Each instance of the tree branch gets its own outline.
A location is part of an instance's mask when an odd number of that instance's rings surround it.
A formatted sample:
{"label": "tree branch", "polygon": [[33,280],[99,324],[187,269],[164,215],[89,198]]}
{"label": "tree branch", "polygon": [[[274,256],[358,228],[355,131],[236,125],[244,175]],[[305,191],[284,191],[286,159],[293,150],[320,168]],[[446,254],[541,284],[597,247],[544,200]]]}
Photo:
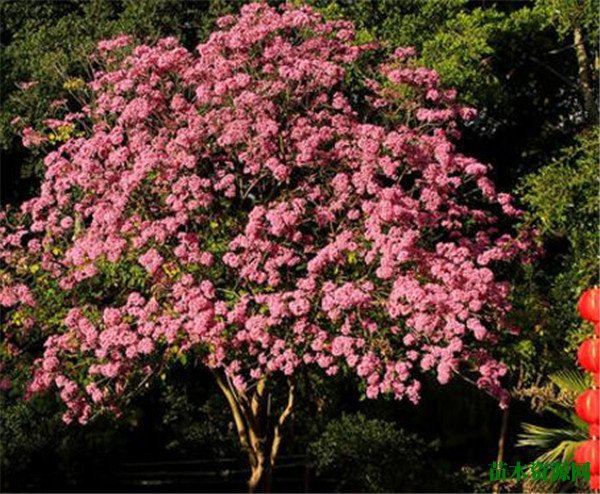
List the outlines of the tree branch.
{"label": "tree branch", "polygon": [[598,108],[595,101],[589,67],[589,58],[587,53],[581,28],[576,25],[573,30],[574,42],[575,49],[578,66],[578,72],[579,84],[585,110],[588,121],[595,125],[598,120]]}
{"label": "tree branch", "polygon": [[282,439],[281,429],[287,419],[292,414],[294,403],[294,396],[295,386],[293,382],[289,380],[288,397],[288,401],[286,407],[281,414],[276,425],[274,430],[273,441],[270,454],[270,465],[273,466],[275,462]]}
{"label": "tree branch", "polygon": [[252,466],[257,465],[257,458],[256,453],[250,443],[248,435],[248,428],[245,422],[240,403],[237,398],[228,381],[227,381],[215,371],[213,371],[218,385],[225,396],[231,409],[240,442],[243,449],[247,452]]}
{"label": "tree branch", "polygon": [[266,379],[263,375],[257,383],[256,390],[252,396],[251,407],[252,414],[255,416],[258,416],[262,402],[264,399],[264,392],[266,383]]}

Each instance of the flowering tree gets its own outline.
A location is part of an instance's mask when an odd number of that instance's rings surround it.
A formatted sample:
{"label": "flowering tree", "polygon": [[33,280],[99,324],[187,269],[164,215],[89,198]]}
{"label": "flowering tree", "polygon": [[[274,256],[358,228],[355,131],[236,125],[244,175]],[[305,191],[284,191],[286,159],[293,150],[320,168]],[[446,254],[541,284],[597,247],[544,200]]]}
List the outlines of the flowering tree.
{"label": "flowering tree", "polygon": [[[419,374],[433,370],[443,385],[457,372],[475,372],[477,385],[506,401],[499,379],[507,371],[489,352],[506,328],[508,285],[495,277],[493,267],[518,255],[527,245],[524,239],[500,231],[496,224],[519,214],[506,194],[496,193],[484,165],[455,151],[458,121],[473,118],[473,110],[456,105],[454,92],[440,89],[436,72],[414,65],[412,49],[400,49],[381,63],[384,51],[375,44],[355,44],[353,26],[346,21],[326,22],[309,8],[275,10],[261,3],[245,6],[238,17],[221,18],[218,30],[192,54],[169,37],[152,46],[132,47],[126,36],[99,43],[87,106],[24,131],[26,145],[42,145],[51,137],[60,144],[45,156],[46,174],[39,196],[25,203],[19,212],[3,212],[0,255],[4,263],[0,301],[5,310],[3,354],[4,384],[33,357],[33,374],[26,385],[28,395],[56,388],[67,407],[63,420],[85,423],[96,409],[118,412],[125,398],[176,358],[202,363],[212,371],[231,408],[236,428],[253,470],[248,484],[252,491],[268,476],[280,448],[282,426],[294,409],[294,374],[303,365],[332,376],[341,371],[355,374],[369,399],[386,393],[418,403],[420,388]],[[288,380],[287,398],[275,422],[266,421],[266,403],[277,375]]]}

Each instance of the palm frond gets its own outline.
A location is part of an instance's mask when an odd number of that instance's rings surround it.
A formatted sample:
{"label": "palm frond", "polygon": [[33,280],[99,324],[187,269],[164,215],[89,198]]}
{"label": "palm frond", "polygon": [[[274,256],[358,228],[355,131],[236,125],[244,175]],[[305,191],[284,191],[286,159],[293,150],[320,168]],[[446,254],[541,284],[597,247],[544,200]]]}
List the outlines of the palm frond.
{"label": "palm frond", "polygon": [[557,406],[549,405],[544,409],[557,417],[579,429],[587,431],[589,425],[585,422],[574,413],[573,409],[568,409],[560,408]]}
{"label": "palm frond", "polygon": [[558,448],[563,442],[572,442],[577,443],[586,439],[587,435],[585,430],[571,427],[567,428],[551,428],[523,422],[522,426],[523,432],[518,435],[517,447],[532,447],[541,449],[550,448]]}
{"label": "palm frond", "polygon": [[590,385],[589,376],[585,373],[576,369],[565,369],[547,376],[561,391],[574,394],[578,394],[587,389]]}
{"label": "palm frond", "polygon": [[[573,403],[577,395],[589,388],[591,383],[588,375],[576,369],[566,369],[549,375],[550,381],[559,388],[559,393],[547,403],[544,410],[561,419],[564,423],[562,427],[545,427],[527,423],[522,423],[522,431],[518,436],[516,447],[531,447],[541,453],[533,462],[550,464],[554,462],[569,463],[573,461],[576,448],[587,439],[587,424],[580,419],[573,411]],[[528,478],[523,482],[528,492],[562,492],[565,486],[564,482],[548,480],[536,480]]]}
{"label": "palm frond", "polygon": [[[571,441],[567,440],[561,442],[555,447],[545,452],[536,458],[534,462],[549,464],[556,462],[569,463],[573,461],[576,448],[582,443],[579,441]],[[528,492],[564,492],[566,481],[554,480],[539,480],[528,477],[525,481]]]}
{"label": "palm frond", "polygon": [[[552,448],[546,451],[533,460],[533,462],[551,464],[555,462],[568,463],[574,461],[574,456],[576,448],[581,444],[581,441],[587,439],[583,432],[578,440],[562,440]],[[523,441],[521,445],[525,445],[539,447],[550,447],[551,444],[560,437],[568,436],[572,431],[565,429],[551,429],[534,426],[530,428],[532,434],[540,434],[546,438],[543,440],[539,437],[532,437]],[[564,492],[565,482],[558,480],[539,480],[528,477],[525,481],[528,492]],[[524,425],[531,426],[531,424],[525,424]],[[542,432],[538,429],[544,429]]]}

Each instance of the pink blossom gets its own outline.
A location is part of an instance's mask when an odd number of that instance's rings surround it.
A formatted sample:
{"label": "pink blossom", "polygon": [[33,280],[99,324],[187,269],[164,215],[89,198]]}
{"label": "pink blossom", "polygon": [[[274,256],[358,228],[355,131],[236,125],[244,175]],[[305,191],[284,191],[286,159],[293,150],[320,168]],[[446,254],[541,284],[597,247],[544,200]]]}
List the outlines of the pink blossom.
{"label": "pink blossom", "polygon": [[154,274],[157,270],[163,264],[164,260],[160,255],[156,249],[150,249],[144,254],[138,258],[138,262],[151,274]]}
{"label": "pink blossom", "polygon": [[22,132],[22,142],[25,147],[30,148],[38,146],[45,142],[47,139],[41,132],[37,131],[30,127],[26,127]]}
{"label": "pink blossom", "polygon": [[115,38],[108,40],[100,41],[97,46],[98,50],[105,51],[110,51],[118,49],[126,46],[130,44],[132,40],[132,37],[127,35],[122,35]]}

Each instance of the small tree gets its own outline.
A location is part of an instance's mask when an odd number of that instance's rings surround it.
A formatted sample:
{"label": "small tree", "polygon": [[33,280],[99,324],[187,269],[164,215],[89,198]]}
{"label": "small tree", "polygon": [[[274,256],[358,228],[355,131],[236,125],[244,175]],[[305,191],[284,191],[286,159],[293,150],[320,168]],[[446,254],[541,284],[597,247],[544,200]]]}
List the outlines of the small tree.
{"label": "small tree", "polygon": [[[356,45],[351,22],[326,22],[310,8],[273,9],[262,3],[245,6],[238,17],[221,18],[219,28],[193,55],[170,37],[152,46],[132,47],[126,35],[100,43],[94,65],[99,68],[88,87],[88,106],[23,131],[26,145],[44,144],[50,137],[56,147],[45,156],[46,174],[39,196],[3,216],[1,257],[4,263],[0,303],[6,307],[3,350],[5,372],[29,370],[27,357],[33,356],[33,377],[27,386],[28,394],[56,388],[67,407],[63,420],[85,423],[96,409],[120,412],[128,396],[175,359],[202,363],[212,371],[229,404],[240,440],[252,468],[249,489],[266,488],[282,439],[282,428],[295,407],[294,373],[304,365],[331,375],[344,371],[356,374],[370,399],[386,393],[418,403],[421,372],[435,371],[441,384],[463,369],[476,372],[478,386],[506,400],[499,380],[506,368],[489,353],[504,330],[509,286],[495,277],[493,267],[518,255],[527,242],[497,229],[497,219],[518,216],[507,195],[496,193],[484,165],[457,152],[451,140],[458,136],[458,121],[473,118],[474,111],[454,104],[454,92],[440,89],[437,73],[412,63],[413,49],[400,49],[380,63],[383,51],[376,44]],[[287,395],[274,422],[266,414],[277,375],[288,380]]]}

